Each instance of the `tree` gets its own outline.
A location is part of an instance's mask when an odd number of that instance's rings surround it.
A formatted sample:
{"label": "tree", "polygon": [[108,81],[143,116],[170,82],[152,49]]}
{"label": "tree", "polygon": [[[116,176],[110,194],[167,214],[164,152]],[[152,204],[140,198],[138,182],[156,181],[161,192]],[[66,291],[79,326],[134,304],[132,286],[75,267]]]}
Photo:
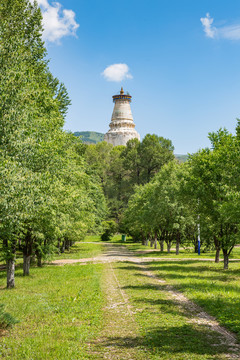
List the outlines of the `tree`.
{"label": "tree", "polygon": [[106,209],[102,191],[93,175],[88,175],[83,157],[83,147],[73,135],[65,133],[62,129],[69,99],[64,85],[52,76],[47,66],[46,53],[41,37],[42,32],[41,13],[36,2],[32,5],[28,0],[8,0],[0,3],[0,70],[1,74],[0,79],[1,104],[0,109],[0,237],[2,245],[2,254],[7,263],[7,287],[14,287],[14,266],[17,243],[23,252],[24,266],[23,264],[24,275],[29,275],[30,258],[33,253],[37,255],[40,265],[42,256],[53,246],[57,239],[73,239],[74,235],[83,236],[88,230],[99,227]]}
{"label": "tree", "polygon": [[141,183],[145,183],[150,181],[153,177],[162,167],[162,166],[170,161],[174,160],[173,150],[174,150],[171,140],[160,137],[154,134],[153,135],[147,134],[142,141],[139,148],[140,161],[141,173]]}
{"label": "tree", "polygon": [[218,132],[209,134],[212,145],[212,149],[204,149],[195,154],[190,157],[191,174],[190,185],[192,195],[199,201],[198,211],[200,216],[201,222],[207,226],[209,232],[214,242],[216,250],[216,261],[218,261],[220,249],[223,251],[224,259],[224,269],[228,269],[228,262],[229,256],[238,239],[239,229],[239,145],[236,137],[230,134],[225,130],[220,129]]}

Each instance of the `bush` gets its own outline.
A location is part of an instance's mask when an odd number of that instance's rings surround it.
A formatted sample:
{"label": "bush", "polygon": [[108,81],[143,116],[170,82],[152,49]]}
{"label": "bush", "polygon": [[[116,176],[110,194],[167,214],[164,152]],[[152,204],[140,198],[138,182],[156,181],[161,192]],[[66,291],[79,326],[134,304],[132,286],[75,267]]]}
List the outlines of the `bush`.
{"label": "bush", "polygon": [[116,233],[117,229],[117,225],[115,221],[113,220],[108,220],[110,221],[105,221],[102,223],[104,231],[102,235],[101,236],[101,240],[104,241],[109,241],[113,236]]}

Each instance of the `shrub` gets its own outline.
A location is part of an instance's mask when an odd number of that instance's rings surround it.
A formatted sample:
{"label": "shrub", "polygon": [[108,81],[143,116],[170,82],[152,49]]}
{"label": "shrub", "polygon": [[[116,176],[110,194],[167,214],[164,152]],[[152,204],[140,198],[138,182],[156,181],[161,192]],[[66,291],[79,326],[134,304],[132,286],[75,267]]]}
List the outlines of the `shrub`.
{"label": "shrub", "polygon": [[114,234],[116,233],[117,229],[117,225],[115,221],[113,220],[108,220],[110,221],[105,221],[102,223],[104,231],[102,235],[101,236],[101,240],[104,241],[109,241]]}

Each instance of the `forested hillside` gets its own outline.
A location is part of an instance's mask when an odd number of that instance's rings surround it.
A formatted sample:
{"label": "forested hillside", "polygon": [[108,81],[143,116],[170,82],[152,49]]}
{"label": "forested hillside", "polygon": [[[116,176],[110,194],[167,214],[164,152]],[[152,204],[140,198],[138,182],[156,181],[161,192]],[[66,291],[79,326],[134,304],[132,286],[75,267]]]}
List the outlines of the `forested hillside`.
{"label": "forested hillside", "polygon": [[74,132],[74,135],[81,138],[82,142],[88,144],[95,144],[99,142],[103,141],[104,137],[104,134],[96,132],[88,131],[83,131],[81,132]]}
{"label": "forested hillside", "polygon": [[[104,137],[104,135],[105,134],[96,132],[90,131],[84,131],[80,132],[74,132],[74,135],[81,138],[82,142],[86,144],[96,144],[99,142],[103,141]],[[184,162],[187,161],[188,157],[188,155],[175,154],[175,156],[180,162]]]}

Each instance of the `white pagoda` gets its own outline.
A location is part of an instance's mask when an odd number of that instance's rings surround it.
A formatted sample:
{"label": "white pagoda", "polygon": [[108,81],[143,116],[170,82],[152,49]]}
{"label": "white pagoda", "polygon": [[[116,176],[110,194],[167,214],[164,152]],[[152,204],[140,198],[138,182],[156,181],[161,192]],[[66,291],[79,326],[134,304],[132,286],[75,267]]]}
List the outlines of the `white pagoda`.
{"label": "white pagoda", "polygon": [[121,88],[120,95],[113,95],[113,102],[115,103],[112,116],[111,121],[109,125],[110,129],[104,136],[104,141],[112,144],[115,146],[122,145],[126,145],[129,140],[136,138],[140,141],[140,136],[135,129],[135,125],[133,121],[133,118],[130,105],[132,97],[128,94],[124,94],[123,88]]}

